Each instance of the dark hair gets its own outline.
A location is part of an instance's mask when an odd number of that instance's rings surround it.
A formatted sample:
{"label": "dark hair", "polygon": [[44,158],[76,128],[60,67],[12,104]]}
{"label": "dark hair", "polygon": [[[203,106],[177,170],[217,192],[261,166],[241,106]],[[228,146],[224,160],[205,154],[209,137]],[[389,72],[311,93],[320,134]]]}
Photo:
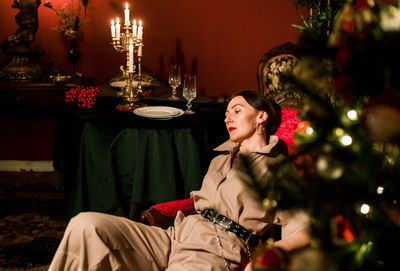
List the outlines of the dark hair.
{"label": "dark hair", "polygon": [[232,96],[231,99],[238,96],[242,96],[246,101],[250,105],[255,109],[261,111],[265,111],[268,115],[268,117],[265,129],[267,134],[267,141],[269,136],[275,134],[281,123],[281,107],[277,103],[263,95],[257,91],[248,90],[244,90],[239,93]]}

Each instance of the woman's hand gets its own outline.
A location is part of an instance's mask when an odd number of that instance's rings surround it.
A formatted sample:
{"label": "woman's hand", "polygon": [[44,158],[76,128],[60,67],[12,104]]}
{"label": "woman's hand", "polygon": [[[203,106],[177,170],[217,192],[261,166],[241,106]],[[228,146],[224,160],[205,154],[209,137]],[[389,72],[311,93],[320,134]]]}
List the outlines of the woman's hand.
{"label": "woman's hand", "polygon": [[302,248],[306,246],[310,243],[310,238],[308,234],[307,228],[303,228],[305,229],[300,230],[292,235],[288,238],[274,242],[274,245],[286,251],[290,251]]}

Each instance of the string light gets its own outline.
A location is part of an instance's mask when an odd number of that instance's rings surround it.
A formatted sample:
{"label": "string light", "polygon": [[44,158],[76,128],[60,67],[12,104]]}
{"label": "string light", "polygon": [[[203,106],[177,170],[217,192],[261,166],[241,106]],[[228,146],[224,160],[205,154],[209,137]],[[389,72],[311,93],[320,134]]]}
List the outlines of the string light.
{"label": "string light", "polygon": [[380,186],[377,188],[377,193],[379,194],[383,194],[384,190],[384,187]]}
{"label": "string light", "polygon": [[368,214],[370,210],[370,206],[367,204],[363,204],[360,209],[360,212],[363,214]]}
{"label": "string light", "polygon": [[341,137],[340,141],[344,146],[348,146],[352,144],[352,137],[348,135],[345,135]]}
{"label": "string light", "polygon": [[314,129],[311,127],[307,127],[306,130],[306,134],[311,135],[314,133]]}
{"label": "string light", "polygon": [[353,140],[352,141],[352,137],[347,134],[345,134],[344,130],[341,128],[335,128],[334,131],[333,131],[336,136],[339,137],[339,141],[340,141],[342,145],[347,146],[351,145]]}
{"label": "string light", "polygon": [[344,134],[344,130],[341,128],[335,128],[334,130],[334,134],[338,137],[345,135]]}
{"label": "string light", "polygon": [[347,115],[347,116],[349,119],[354,121],[358,119],[358,115],[356,111],[357,110],[351,109],[353,110],[349,110],[346,115]]}

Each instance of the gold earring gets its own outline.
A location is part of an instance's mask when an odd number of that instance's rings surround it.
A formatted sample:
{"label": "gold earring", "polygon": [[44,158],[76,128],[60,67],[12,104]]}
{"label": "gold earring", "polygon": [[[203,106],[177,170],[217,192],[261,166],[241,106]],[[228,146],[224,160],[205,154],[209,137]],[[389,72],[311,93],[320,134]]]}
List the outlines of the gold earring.
{"label": "gold earring", "polygon": [[[262,135],[263,133],[264,131],[265,133],[265,126],[264,126],[260,123],[257,124],[257,129],[256,130],[257,134]],[[261,128],[262,129],[259,128],[260,126]]]}
{"label": "gold earring", "polygon": [[259,127],[260,127],[260,123],[257,124],[256,133],[260,135],[262,134],[262,130],[261,133]]}

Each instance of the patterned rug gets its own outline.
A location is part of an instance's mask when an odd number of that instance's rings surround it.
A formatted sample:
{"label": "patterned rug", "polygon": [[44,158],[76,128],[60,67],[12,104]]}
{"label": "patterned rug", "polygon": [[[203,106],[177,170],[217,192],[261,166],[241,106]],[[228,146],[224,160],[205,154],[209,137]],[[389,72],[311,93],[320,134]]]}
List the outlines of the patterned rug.
{"label": "patterned rug", "polygon": [[0,239],[0,270],[47,270],[49,264],[55,252],[62,237],[65,226],[65,221],[55,220],[48,216],[35,213],[25,213],[27,214],[10,215],[0,220],[0,232],[2,232]]}
{"label": "patterned rug", "polygon": [[48,185],[48,176],[40,181],[30,178],[27,179],[25,175],[19,180],[4,178],[4,174],[0,174],[0,270],[18,270],[38,271],[47,270],[49,265],[63,235],[65,227],[65,210],[62,192],[56,191]]}

